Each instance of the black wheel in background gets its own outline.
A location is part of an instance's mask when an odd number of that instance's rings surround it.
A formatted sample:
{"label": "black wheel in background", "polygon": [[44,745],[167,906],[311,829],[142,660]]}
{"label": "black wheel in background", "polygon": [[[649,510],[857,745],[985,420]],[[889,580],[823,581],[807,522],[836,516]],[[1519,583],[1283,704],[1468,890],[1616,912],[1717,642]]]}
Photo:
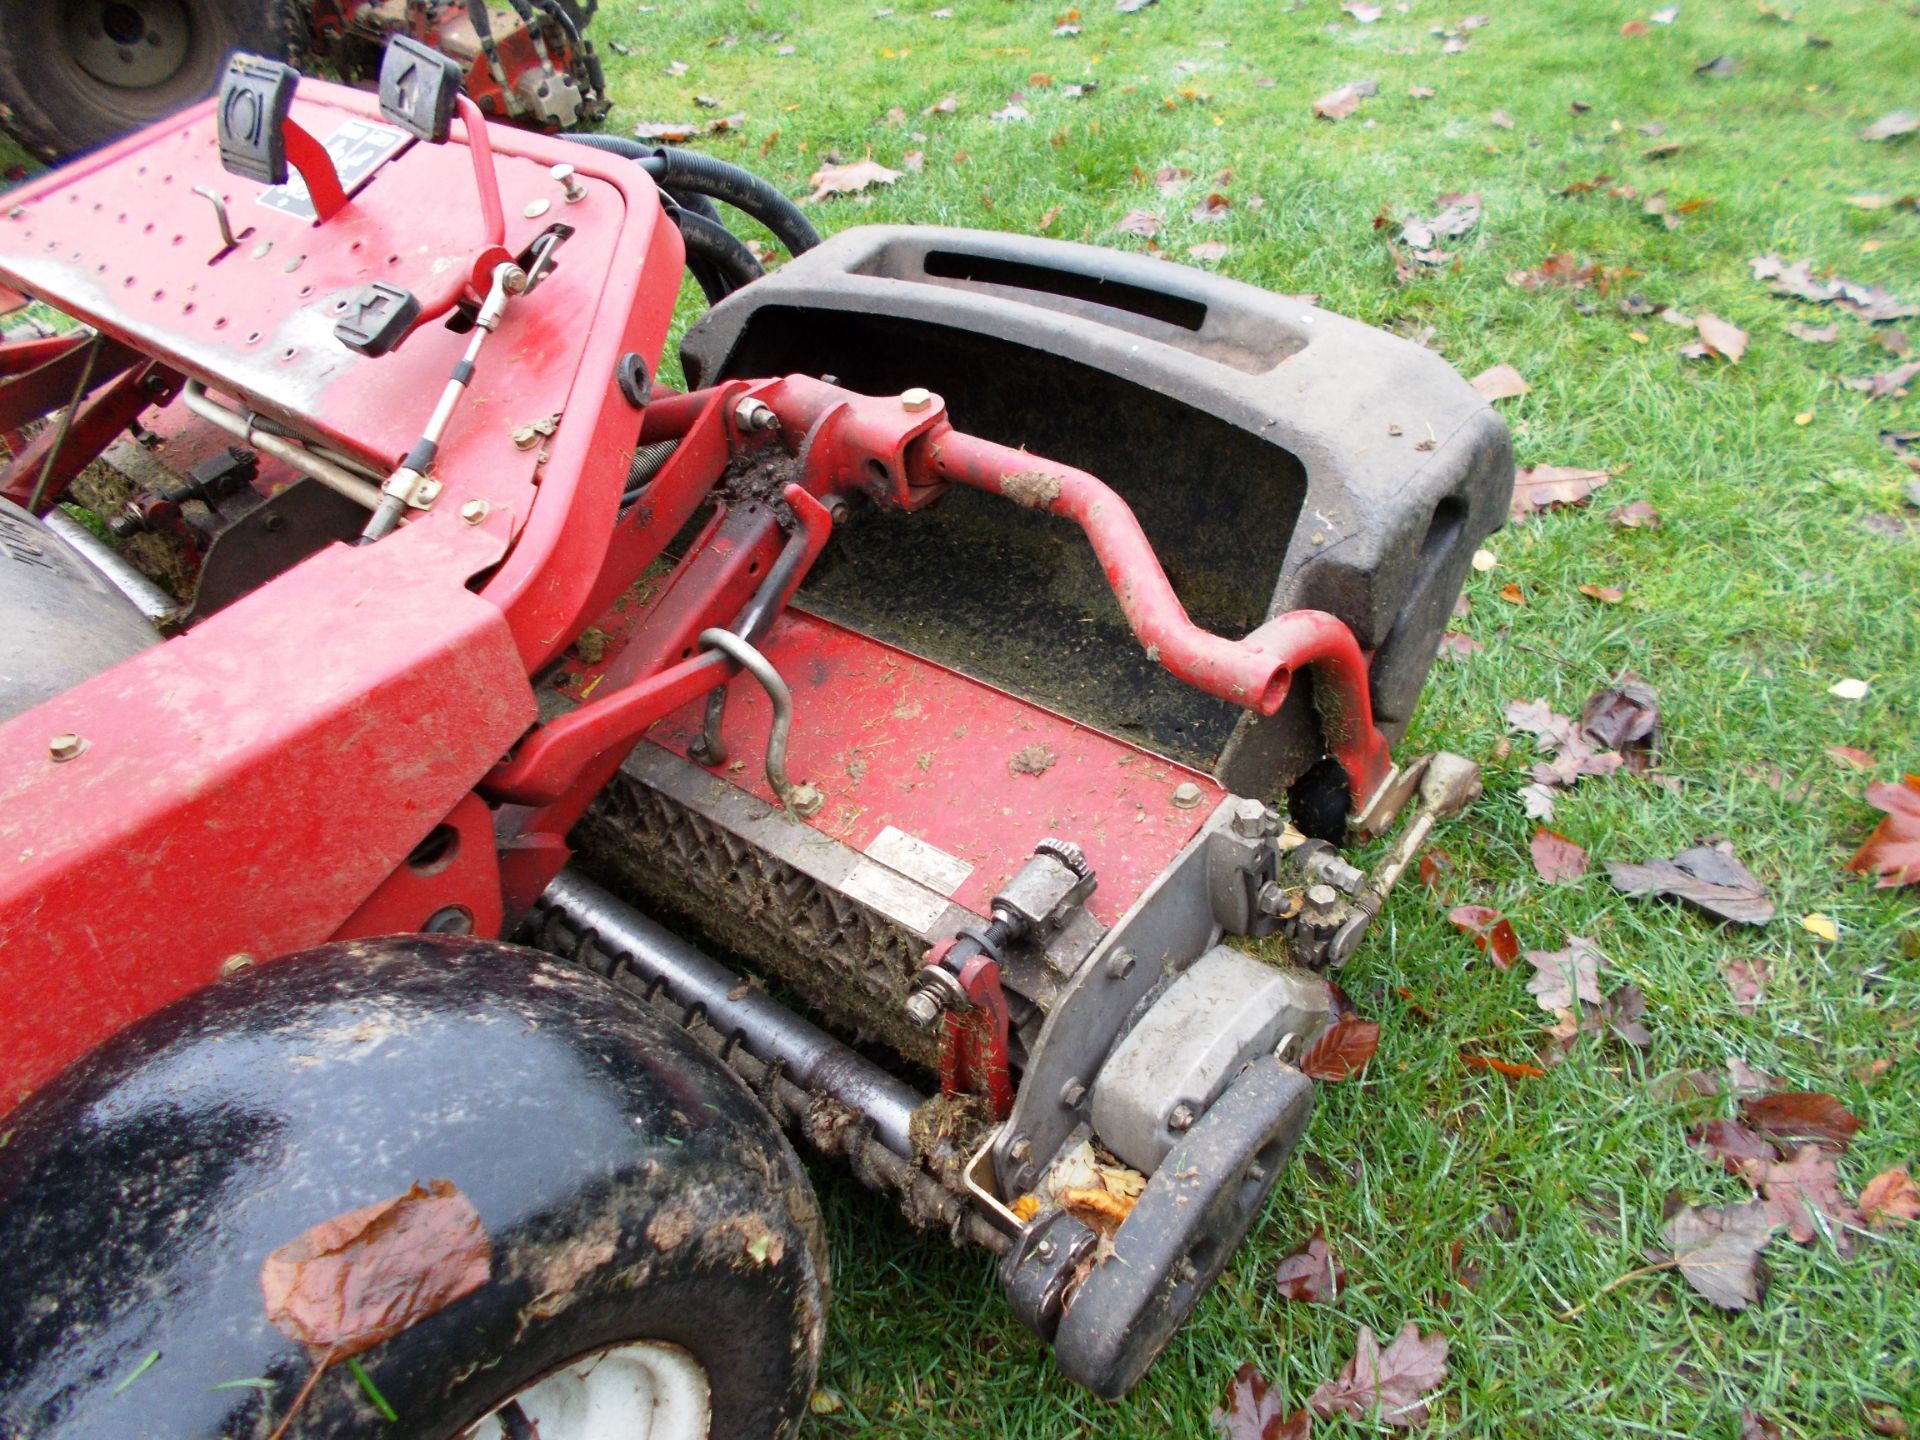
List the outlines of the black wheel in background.
{"label": "black wheel in background", "polygon": [[161,118],[215,91],[228,54],[237,49],[285,59],[307,27],[305,7],[296,0],[5,0],[0,5],[0,101],[10,113],[9,129],[22,144],[49,161],[87,150]]}

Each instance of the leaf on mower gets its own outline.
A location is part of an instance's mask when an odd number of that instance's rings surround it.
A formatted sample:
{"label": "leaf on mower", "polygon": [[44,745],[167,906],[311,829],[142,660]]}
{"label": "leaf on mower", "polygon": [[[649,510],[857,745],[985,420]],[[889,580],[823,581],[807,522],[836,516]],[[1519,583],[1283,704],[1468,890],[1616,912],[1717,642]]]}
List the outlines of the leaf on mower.
{"label": "leaf on mower", "polygon": [[1510,921],[1496,909],[1478,905],[1460,905],[1448,911],[1448,920],[1470,937],[1477,948],[1487,952],[1495,967],[1502,971],[1509,970],[1520,954],[1520,943]]}
{"label": "leaf on mower", "polygon": [[1061,1192],[1060,1200],[1066,1210],[1099,1235],[1112,1235],[1125,1220],[1136,1202],[1137,1197],[1123,1197],[1105,1189],[1071,1188]]}
{"label": "leaf on mower", "polygon": [[1530,854],[1535,868],[1541,879],[1549,884],[1578,880],[1588,872],[1588,852],[1567,837],[1542,827],[1536,831],[1529,844]]}
{"label": "leaf on mower", "polygon": [[1653,506],[1645,500],[1639,500],[1622,507],[1617,507],[1609,513],[1609,520],[1619,528],[1642,528],[1657,529],[1660,525],[1659,517]]}
{"label": "leaf on mower", "polygon": [[1312,110],[1315,117],[1336,121],[1350,116],[1357,108],[1361,100],[1377,93],[1377,82],[1369,79],[1347,83],[1321,96],[1313,102]]}
{"label": "leaf on mower", "polygon": [[1305,1245],[1287,1256],[1279,1263],[1275,1278],[1276,1288],[1283,1299],[1296,1302],[1332,1304],[1346,1283],[1346,1272],[1334,1257],[1321,1229],[1317,1227]]}
{"label": "leaf on mower", "polygon": [[858,193],[876,184],[893,184],[902,174],[868,158],[845,165],[828,164],[815,171],[808,181],[815,188],[807,198],[808,203],[817,203],[834,195]]}
{"label": "leaf on mower", "polygon": [[1303,1410],[1287,1414],[1281,1393],[1273,1389],[1255,1365],[1248,1363],[1241,1366],[1229,1386],[1224,1409],[1214,1411],[1211,1420],[1216,1431],[1227,1440],[1308,1440],[1311,1432],[1311,1413]]}
{"label": "leaf on mower", "polygon": [[1721,921],[1766,926],[1778,913],[1758,880],[1734,857],[1730,845],[1723,842],[1716,845],[1691,847],[1669,860],[1658,859],[1643,863],[1608,862],[1609,877],[1615,888],[1630,896],[1663,895],[1684,902]]}
{"label": "leaf on mower", "polygon": [[1135,235],[1151,238],[1159,233],[1162,223],[1159,217],[1147,211],[1137,208],[1130,210],[1113,228],[1114,233]]}
{"label": "leaf on mower", "polygon": [[1743,1102],[1741,1110],[1743,1120],[1752,1130],[1783,1139],[1824,1141],[1844,1151],[1861,1128],[1861,1122],[1832,1094],[1821,1092],[1782,1091],[1768,1094]]}
{"label": "leaf on mower", "polygon": [[1510,364],[1503,362],[1490,367],[1473,377],[1469,383],[1490,403],[1507,398],[1512,398],[1529,393],[1531,387],[1517,369]]}
{"label": "leaf on mower", "polygon": [[1846,867],[1855,873],[1878,874],[1877,888],[1889,888],[1920,883],[1920,775],[1908,774],[1902,784],[1881,783],[1868,786],[1866,801],[1885,815]]}
{"label": "leaf on mower", "polygon": [[1310,1408],[1326,1420],[1342,1414],[1359,1420],[1374,1416],[1395,1428],[1416,1428],[1428,1419],[1426,1397],[1446,1382],[1448,1342],[1440,1335],[1421,1336],[1415,1323],[1409,1321],[1383,1352],[1370,1328],[1363,1325],[1357,1335],[1354,1357],[1337,1377],[1320,1385],[1309,1399]]}
{"label": "leaf on mower", "polygon": [[1773,1219],[1786,1227],[1794,1242],[1808,1245],[1822,1232],[1829,1234],[1840,1255],[1850,1254],[1852,1244],[1848,1226],[1859,1226],[1861,1217],[1839,1189],[1837,1174],[1838,1153],[1818,1144],[1798,1148],[1789,1160],[1755,1158],[1741,1163],[1740,1174],[1759,1192]]}
{"label": "leaf on mower", "polygon": [[1764,1284],[1759,1264],[1760,1253],[1777,1229],[1768,1205],[1759,1200],[1721,1207],[1685,1207],[1675,1213],[1662,1230],[1677,1268],[1692,1287],[1716,1306],[1737,1312],[1758,1298]]}
{"label": "leaf on mower", "polygon": [[1546,465],[1524,468],[1517,473],[1509,510],[1515,519],[1523,519],[1548,509],[1585,503],[1611,476],[1608,471]]}
{"label": "leaf on mower", "polygon": [[486,1283],[491,1274],[491,1245],[481,1219],[465,1196],[448,1180],[432,1180],[401,1195],[324,1220],[266,1256],[259,1278],[269,1320],[287,1336],[339,1359],[356,1356],[431,1315]]}
{"label": "leaf on mower", "polygon": [[1858,1207],[1866,1223],[1875,1228],[1899,1227],[1920,1218],[1920,1193],[1906,1167],[1898,1167],[1874,1176],[1861,1191]]}
{"label": "leaf on mower", "polygon": [[1904,111],[1895,111],[1882,116],[1863,130],[1860,139],[1871,142],[1881,142],[1920,131],[1920,115]]}
{"label": "leaf on mower", "polygon": [[1606,959],[1588,938],[1570,934],[1567,948],[1560,951],[1526,951],[1525,958],[1536,970],[1526,986],[1542,1009],[1552,1012],[1572,1009],[1576,999],[1597,1006],[1605,999],[1599,985],[1598,972]]}
{"label": "leaf on mower", "polygon": [[1763,996],[1766,985],[1771,978],[1768,965],[1764,957],[1730,959],[1721,965],[1721,970],[1736,1006],[1746,1013],[1752,1013]]}
{"label": "leaf on mower", "polygon": [[1311,1078],[1326,1081],[1341,1081],[1358,1074],[1377,1051],[1380,1033],[1379,1024],[1349,1016],[1336,1019],[1304,1052],[1297,1063],[1297,1068]]}

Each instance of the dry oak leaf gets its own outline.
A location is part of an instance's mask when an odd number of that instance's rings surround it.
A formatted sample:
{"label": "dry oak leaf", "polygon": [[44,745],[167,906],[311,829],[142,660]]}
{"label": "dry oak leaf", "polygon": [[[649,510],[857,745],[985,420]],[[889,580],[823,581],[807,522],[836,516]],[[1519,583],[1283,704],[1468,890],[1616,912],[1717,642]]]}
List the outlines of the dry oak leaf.
{"label": "dry oak leaf", "polygon": [[1669,860],[1657,859],[1644,863],[1608,862],[1609,877],[1615,888],[1630,896],[1663,895],[1684,902],[1719,920],[1757,925],[1767,925],[1778,913],[1759,882],[1734,856],[1729,844],[1691,847]]}
{"label": "dry oak leaf", "polygon": [[1688,1135],[1688,1143],[1718,1157],[1729,1174],[1738,1174],[1745,1163],[1756,1160],[1771,1161],[1779,1159],[1779,1152],[1771,1142],[1733,1119],[1715,1118],[1705,1122]]}
{"label": "dry oak leaf", "polygon": [[1311,1413],[1305,1410],[1287,1413],[1281,1393],[1273,1389],[1255,1365],[1248,1363],[1240,1367],[1229,1386],[1224,1409],[1214,1411],[1211,1418],[1215,1430],[1227,1440],[1308,1440],[1311,1432]]}
{"label": "dry oak leaf", "polygon": [[1593,747],[1620,752],[1629,772],[1643,775],[1652,770],[1660,715],[1657,691],[1631,672],[1622,673],[1611,685],[1591,695],[1583,707],[1578,735]]}
{"label": "dry oak leaf", "polygon": [[1520,943],[1510,921],[1498,911],[1490,907],[1475,905],[1460,905],[1449,911],[1448,918],[1454,925],[1471,937],[1476,947],[1488,953],[1496,968],[1502,971],[1509,969],[1520,954]]}
{"label": "dry oak leaf", "polygon": [[1529,844],[1530,854],[1535,868],[1541,879],[1550,884],[1581,879],[1588,871],[1588,855],[1584,849],[1566,837],[1548,829],[1542,828],[1536,830]]}
{"label": "dry oak leaf", "polygon": [[815,188],[806,199],[810,203],[817,203],[834,195],[858,193],[876,184],[893,184],[902,174],[869,158],[843,165],[828,164],[815,171],[808,181]]}
{"label": "dry oak leaf", "polygon": [[1155,236],[1161,228],[1162,223],[1159,217],[1147,211],[1138,208],[1130,210],[1113,228],[1114,233],[1137,235],[1148,238]]}
{"label": "dry oak leaf", "polygon": [[1516,519],[1522,519],[1547,509],[1584,503],[1609,477],[1610,471],[1548,465],[1523,468],[1517,474],[1510,504],[1511,515]]}
{"label": "dry oak leaf", "polygon": [[1877,888],[1889,888],[1920,883],[1920,775],[1906,774],[1903,784],[1881,783],[1868,787],[1866,801],[1885,815],[1846,867],[1853,872],[1878,874]]}
{"label": "dry oak leaf", "polygon": [[1861,1191],[1858,1208],[1866,1223],[1877,1228],[1903,1225],[1920,1217],[1920,1193],[1905,1166],[1883,1172],[1873,1177]]}
{"label": "dry oak leaf", "polygon": [[469,1201],[449,1180],[431,1180],[402,1194],[325,1220],[268,1254],[259,1276],[269,1320],[287,1336],[341,1360],[360,1354],[486,1284],[491,1274],[492,1247],[481,1219]]}
{"label": "dry oak leaf", "polygon": [[1724,1310],[1739,1311],[1758,1298],[1763,1283],[1759,1270],[1759,1254],[1778,1227],[1766,1202],[1754,1201],[1722,1207],[1684,1207],[1669,1220],[1663,1231],[1680,1274],[1703,1296]]}
{"label": "dry oak leaf", "polygon": [[1489,403],[1503,399],[1516,397],[1528,393],[1531,387],[1517,369],[1510,364],[1503,362],[1490,367],[1473,377],[1470,383]]}
{"label": "dry oak leaf", "polygon": [[1783,1139],[1822,1141],[1843,1150],[1848,1147],[1861,1128],[1861,1122],[1832,1094],[1819,1092],[1781,1091],[1767,1094],[1743,1102],[1741,1108],[1743,1122],[1754,1131]]}
{"label": "dry oak leaf", "polygon": [[1342,1081],[1360,1072],[1378,1049],[1380,1030],[1379,1024],[1350,1016],[1340,1016],[1299,1057],[1297,1069],[1312,1078],[1325,1081]]}
{"label": "dry oak leaf", "polygon": [[1377,93],[1377,82],[1370,79],[1346,83],[1314,100],[1312,109],[1315,117],[1333,120],[1340,120],[1352,114],[1361,100]]}
{"label": "dry oak leaf", "polygon": [[1609,520],[1619,528],[1641,528],[1658,529],[1660,524],[1659,516],[1652,505],[1643,499],[1621,507],[1617,507],[1609,513]]}
{"label": "dry oak leaf", "polygon": [[1306,1245],[1285,1257],[1278,1266],[1275,1278],[1276,1287],[1282,1298],[1292,1301],[1310,1303],[1332,1303],[1346,1283],[1346,1272],[1333,1255],[1321,1229],[1316,1228]]}
{"label": "dry oak leaf", "polygon": [[1370,1328],[1363,1325],[1357,1334],[1354,1357],[1338,1376],[1320,1385],[1309,1399],[1309,1406],[1324,1419],[1343,1414],[1358,1419],[1374,1416],[1395,1428],[1416,1428],[1428,1419],[1427,1397],[1446,1381],[1448,1342],[1440,1335],[1421,1336],[1414,1322],[1408,1322],[1383,1352]]}

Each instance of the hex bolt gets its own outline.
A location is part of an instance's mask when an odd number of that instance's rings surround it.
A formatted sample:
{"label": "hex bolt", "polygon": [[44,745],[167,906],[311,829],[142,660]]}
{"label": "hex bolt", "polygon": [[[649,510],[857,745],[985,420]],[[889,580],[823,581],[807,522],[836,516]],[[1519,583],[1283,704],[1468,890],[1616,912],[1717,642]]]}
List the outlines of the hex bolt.
{"label": "hex bolt", "polygon": [[459,511],[461,519],[469,524],[477,524],[488,515],[490,508],[489,503],[482,499],[474,498],[463,503]]}
{"label": "hex bolt", "polygon": [[747,398],[740,401],[734,412],[736,423],[743,432],[750,433],[778,428],[778,417],[769,406],[757,399]]}
{"label": "hex bolt", "polygon": [[1174,788],[1171,794],[1171,802],[1176,808],[1191,809],[1197,806],[1203,798],[1203,791],[1199,785],[1190,781],[1183,781]]}
{"label": "hex bolt", "polygon": [[1023,1134],[1015,1137],[1009,1150],[1010,1158],[1018,1164],[1024,1164],[1031,1160],[1033,1152],[1032,1145],[1030,1138]]}
{"label": "hex bolt", "polygon": [[1167,1120],[1168,1129],[1176,1133],[1183,1133],[1191,1128],[1195,1120],[1194,1112],[1190,1106],[1183,1102],[1174,1107]]}
{"label": "hex bolt", "polygon": [[920,413],[930,408],[934,398],[933,393],[922,387],[911,387],[900,394],[900,402],[902,409],[909,413]]}
{"label": "hex bolt", "polygon": [[219,968],[219,972],[222,977],[230,977],[252,967],[256,962],[255,957],[247,952],[238,952],[224,959]]}
{"label": "hex bolt", "polygon": [[1106,962],[1106,974],[1113,979],[1125,979],[1132,971],[1135,964],[1135,957],[1131,951],[1120,947],[1111,953]]}
{"label": "hex bolt", "polygon": [[909,995],[905,1006],[910,1023],[920,1030],[931,1029],[944,1011],[938,996],[925,991],[916,991]]}
{"label": "hex bolt", "polygon": [[1238,799],[1235,803],[1231,827],[1237,836],[1247,839],[1259,839],[1265,833],[1268,817],[1267,807],[1256,799]]}
{"label": "hex bolt", "polygon": [[63,763],[78,757],[86,747],[86,742],[78,735],[70,732],[56,735],[50,739],[48,748],[50,757],[55,763]]}
{"label": "hex bolt", "polygon": [[1063,1106],[1070,1109],[1077,1109],[1085,1098],[1087,1088],[1076,1079],[1069,1079],[1063,1087],[1060,1096],[1060,1101]]}
{"label": "hex bolt", "polygon": [[576,177],[575,167],[566,163],[560,163],[552,166],[549,173],[554,180],[562,186],[564,200],[569,204],[577,203],[587,198],[588,192]]}
{"label": "hex bolt", "polygon": [[1058,1251],[1054,1241],[1050,1239],[1042,1239],[1034,1248],[1033,1254],[1036,1259],[1044,1263],[1052,1260]]}
{"label": "hex bolt", "polygon": [[1335,918],[1340,896],[1333,886],[1323,883],[1317,883],[1308,888],[1305,895],[1304,915],[1309,923],[1326,923]]}

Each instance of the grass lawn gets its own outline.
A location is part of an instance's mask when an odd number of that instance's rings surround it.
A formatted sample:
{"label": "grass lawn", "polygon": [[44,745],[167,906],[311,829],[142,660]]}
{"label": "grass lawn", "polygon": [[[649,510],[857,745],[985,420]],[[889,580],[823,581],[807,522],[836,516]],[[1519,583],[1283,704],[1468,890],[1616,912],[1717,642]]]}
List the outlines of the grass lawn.
{"label": "grass lawn", "polygon": [[[1779,19],[1747,0],[1685,0],[1676,21],[1622,34],[1650,5],[1478,0],[1489,19],[1453,54],[1432,31],[1464,15],[1424,0],[1362,25],[1334,5],[1168,0],[1126,16],[1095,0],[1063,38],[1056,6],[953,0],[950,18],[924,0],[759,0],[639,7],[607,0],[596,28],[620,102],[613,129],[746,110],[744,130],[702,142],[800,195],[821,162],[871,157],[904,173],[896,184],[811,208],[822,231],[869,222],[970,224],[1142,249],[1114,226],[1135,207],[1158,215],[1164,253],[1224,241],[1221,271],[1429,341],[1466,375],[1509,361],[1533,389],[1503,403],[1520,461],[1611,470],[1594,502],[1501,531],[1460,626],[1485,649],[1438,665],[1410,741],[1461,750],[1486,766],[1487,798],[1441,838],[1456,867],[1438,889],[1404,888],[1341,981],[1384,1037],[1361,1081],[1325,1087],[1309,1140],[1237,1262],[1132,1398],[1106,1405],[1066,1384],[1000,1302],[987,1261],[914,1236],[884,1203],[838,1175],[820,1174],[835,1246],[836,1292],[817,1432],[929,1436],[1201,1435],[1238,1365],[1256,1362],[1295,1407],[1348,1360],[1362,1324],[1386,1338],[1410,1320],[1452,1344],[1431,1433],[1494,1436],[1739,1435],[1745,1406],[1797,1437],[1864,1434],[1863,1403],[1889,1404],[1920,1426],[1920,1254],[1910,1233],[1768,1245],[1771,1291],[1742,1314],[1718,1312],[1666,1270],[1612,1282],[1648,1263],[1669,1197],[1707,1205],[1746,1199],[1746,1186],[1685,1142],[1689,1128],[1733,1099],[1662,1100],[1654,1076],[1745,1061],[1800,1089],[1833,1091],[1864,1123],[1839,1172],[1849,1196],[1878,1171],[1920,1159],[1915,1025],[1920,1019],[1920,915],[1912,891],[1876,891],[1840,867],[1874,822],[1864,784],[1920,767],[1920,514],[1901,498],[1914,476],[1875,432],[1920,428],[1920,398],[1869,398],[1839,383],[1902,363],[1873,337],[1894,328],[1768,293],[1746,262],[1769,251],[1920,301],[1920,213],[1855,206],[1850,195],[1920,190],[1920,136],[1868,144],[1859,132],[1889,110],[1919,108],[1920,11],[1901,3],[1837,0]],[[1533,871],[1521,798],[1533,741],[1505,730],[1506,702],[1540,696],[1567,713],[1623,668],[1659,689],[1665,788],[1621,774],[1562,796],[1553,827],[1592,852],[1592,874],[1549,887]],[[1446,920],[1462,900],[1501,907],[1530,949],[1589,935],[1609,959],[1603,982],[1641,987],[1653,1040],[1641,1055],[1589,1043],[1542,1077],[1512,1080],[1462,1064],[1462,1051],[1533,1062],[1547,1046],[1523,965],[1500,974]],[[1771,926],[1724,930],[1667,903],[1616,895],[1599,861],[1667,856],[1703,837],[1726,837],[1781,907]],[[1432,214],[1445,191],[1478,191],[1481,223],[1403,285],[1375,215]],[[1273,1266],[1319,1226],[1347,1268],[1348,1287],[1330,1307],[1279,1300]],[[1680,357],[1693,332],[1616,306],[1634,290],[1655,305],[1720,316],[1752,334],[1739,364]],[[1608,290],[1526,289],[1506,277],[1558,253],[1634,272]],[[1554,193],[1600,175],[1691,207],[1671,230],[1633,199]],[[1736,1005],[1720,966],[1762,958],[1772,977],[1751,1013]],[[1338,123],[1312,117],[1314,98],[1360,78],[1379,90]],[[1659,529],[1621,529],[1608,513],[1642,499],[1659,512]],[[1222,223],[1190,213],[1214,189],[1233,201]],[[1877,756],[1865,775],[1827,756],[1832,744]],[[1830,345],[1794,338],[1792,322],[1840,327]],[[1825,944],[1798,923],[1813,911],[1840,927]],[[1860,702],[1828,693],[1843,676],[1871,682]],[[1171,195],[1152,182],[1163,166],[1193,172]],[[1582,596],[1580,583],[1623,589],[1620,604]],[[1721,54],[1738,57],[1732,75],[1694,74]],[[1018,92],[1031,119],[991,119]]]}

